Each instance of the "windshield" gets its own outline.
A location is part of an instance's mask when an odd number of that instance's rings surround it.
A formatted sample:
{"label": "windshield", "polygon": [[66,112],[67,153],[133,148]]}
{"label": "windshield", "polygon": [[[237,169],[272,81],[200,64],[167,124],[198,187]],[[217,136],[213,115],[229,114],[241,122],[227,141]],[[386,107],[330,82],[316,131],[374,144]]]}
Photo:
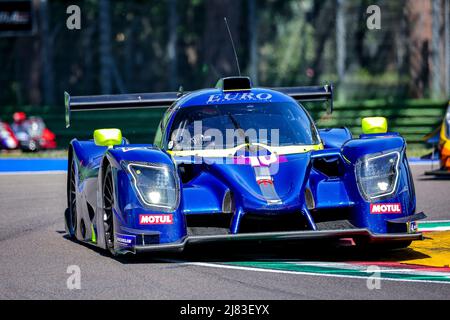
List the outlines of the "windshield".
{"label": "windshield", "polygon": [[320,143],[314,123],[302,106],[291,102],[277,103],[239,104],[198,106],[182,108],[177,112],[170,131],[168,148],[175,150],[212,149],[221,149],[232,148],[247,143],[253,144],[258,143],[270,146],[276,146],[315,145]]}

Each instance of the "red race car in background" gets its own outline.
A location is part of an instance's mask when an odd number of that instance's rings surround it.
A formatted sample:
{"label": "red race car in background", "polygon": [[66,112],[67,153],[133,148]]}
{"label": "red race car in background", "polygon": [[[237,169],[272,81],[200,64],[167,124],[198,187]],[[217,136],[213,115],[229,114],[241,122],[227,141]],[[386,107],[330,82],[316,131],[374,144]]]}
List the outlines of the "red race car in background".
{"label": "red race car in background", "polygon": [[55,134],[48,129],[45,124],[41,117],[37,117],[35,116],[27,118],[26,114],[23,112],[16,112],[13,116],[14,123],[11,126],[14,133],[19,141],[20,147],[23,151],[34,151],[50,149],[55,149],[56,145]]}
{"label": "red race car in background", "polygon": [[4,122],[0,120],[0,149],[12,150],[18,148],[19,144],[18,140],[12,130],[8,123]]}

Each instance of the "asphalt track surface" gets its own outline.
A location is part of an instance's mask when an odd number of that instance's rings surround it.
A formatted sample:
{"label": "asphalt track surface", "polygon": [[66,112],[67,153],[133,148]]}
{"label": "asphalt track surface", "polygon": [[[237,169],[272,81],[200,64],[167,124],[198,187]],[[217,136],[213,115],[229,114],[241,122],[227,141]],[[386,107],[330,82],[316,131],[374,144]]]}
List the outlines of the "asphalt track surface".
{"label": "asphalt track surface", "polygon": [[[65,173],[48,174],[0,174],[0,299],[226,299],[421,299],[450,299],[450,283],[394,280],[381,280],[381,289],[368,290],[367,278],[325,274],[321,275],[270,269],[244,268],[242,264],[261,261],[281,263],[288,261],[324,264],[328,262],[371,261],[384,261],[386,257],[379,256],[375,253],[357,252],[349,248],[337,249],[333,245],[313,246],[309,244],[292,246],[212,247],[195,247],[182,254],[160,255],[145,255],[134,257],[113,259],[99,250],[73,242],[65,237],[63,215],[65,207]],[[450,181],[433,179],[422,175],[428,166],[413,166],[419,210],[425,212],[431,220],[450,220]],[[69,290],[66,283],[69,276],[66,269],[72,265],[80,266],[81,273],[81,290]],[[395,255],[414,254],[409,248],[396,253],[387,259],[395,259]]]}

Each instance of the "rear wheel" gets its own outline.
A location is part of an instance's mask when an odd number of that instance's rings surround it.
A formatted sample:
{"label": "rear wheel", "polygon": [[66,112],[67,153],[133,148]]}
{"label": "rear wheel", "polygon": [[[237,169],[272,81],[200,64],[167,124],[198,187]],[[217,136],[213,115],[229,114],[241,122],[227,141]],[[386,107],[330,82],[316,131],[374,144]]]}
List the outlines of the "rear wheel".
{"label": "rear wheel", "polygon": [[115,255],[114,244],[114,221],[113,217],[114,199],[114,188],[112,175],[112,171],[110,166],[108,166],[105,172],[103,183],[103,218],[104,228],[105,242],[107,250],[113,255]]}
{"label": "rear wheel", "polygon": [[76,196],[76,188],[75,165],[75,161],[76,160],[72,159],[70,168],[69,177],[68,200],[68,216],[66,217],[67,221],[67,225],[69,230],[69,234],[71,238],[75,238],[77,229],[77,219]]}

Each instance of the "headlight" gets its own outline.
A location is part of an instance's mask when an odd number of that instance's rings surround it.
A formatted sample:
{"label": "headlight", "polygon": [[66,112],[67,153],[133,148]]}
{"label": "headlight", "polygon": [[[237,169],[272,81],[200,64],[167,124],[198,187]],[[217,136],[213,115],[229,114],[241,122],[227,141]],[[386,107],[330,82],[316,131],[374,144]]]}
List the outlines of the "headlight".
{"label": "headlight", "polygon": [[394,193],[397,185],[398,177],[398,169],[400,158],[400,154],[398,151],[394,151],[384,154],[374,154],[365,156],[359,159],[356,164],[356,177],[359,191],[364,198],[369,201],[387,198]]}
{"label": "headlight", "polygon": [[153,164],[130,163],[126,166],[132,177],[134,186],[141,201],[147,206],[157,208],[157,210],[170,211],[175,210],[178,205],[178,198],[179,190],[177,181],[172,169],[169,166]]}

